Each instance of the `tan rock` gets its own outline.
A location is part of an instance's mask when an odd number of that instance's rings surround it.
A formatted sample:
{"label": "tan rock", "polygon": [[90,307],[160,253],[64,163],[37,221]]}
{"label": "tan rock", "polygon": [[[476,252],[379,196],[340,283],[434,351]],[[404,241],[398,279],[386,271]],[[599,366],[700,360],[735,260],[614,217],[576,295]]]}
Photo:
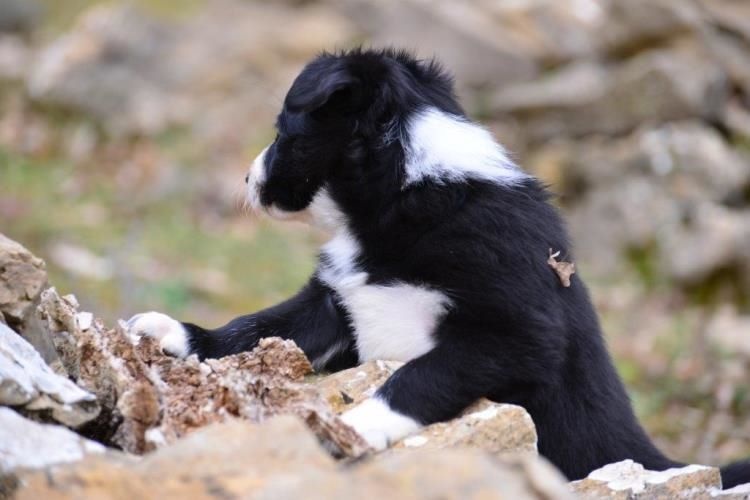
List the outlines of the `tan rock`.
{"label": "tan rock", "polygon": [[572,491],[584,498],[598,499],[602,498],[622,500],[651,499],[662,499],[666,500],[675,498],[698,499],[710,498],[710,491],[721,488],[721,479],[719,469],[700,465],[690,465],[680,468],[675,468],[664,471],[646,471],[643,466],[630,460],[625,460],[617,463],[607,465],[590,473],[587,478],[570,483]]}
{"label": "tan rock", "polygon": [[59,104],[83,113],[100,123],[112,134],[155,134],[170,126],[195,124],[190,120],[200,114],[202,122],[194,129],[200,133],[213,128],[218,121],[232,122],[220,132],[235,132],[235,120],[242,116],[239,126],[248,127],[246,116],[260,113],[269,93],[279,91],[278,85],[288,86],[300,65],[323,48],[342,46],[354,37],[349,21],[331,10],[312,5],[292,7],[281,2],[249,2],[227,1],[207,3],[192,15],[168,23],[132,6],[96,4],[83,12],[70,30],[40,50],[28,74],[27,87],[34,100]]}
{"label": "tan rock", "polygon": [[0,310],[12,327],[16,326],[24,321],[33,310],[34,303],[46,285],[47,279],[46,270],[44,261],[36,257],[24,247],[18,243],[0,234]]}
{"label": "tan rock", "polygon": [[593,33],[598,50],[603,53],[622,55],[631,54],[664,43],[665,40],[676,39],[686,34],[695,34],[704,20],[699,10],[690,2],[667,0],[604,0],[598,3],[603,9],[601,14],[602,22],[598,23]]}
{"label": "tan rock", "polygon": [[[518,17],[514,17],[505,25],[501,25],[503,17],[499,15],[495,17],[477,7],[477,3],[444,1],[400,0],[375,1],[371,0],[348,0],[341,2],[345,11],[376,46],[390,46],[412,48],[425,48],[419,56],[430,57],[439,54],[442,61],[457,75],[459,86],[475,88],[490,84],[497,85],[530,79],[538,73],[539,65],[528,53],[540,45],[531,37],[519,37],[513,23]],[[504,12],[505,19],[513,15],[508,12]],[[429,46],[424,45],[424,40],[430,40]]]}
{"label": "tan rock", "polygon": [[399,368],[403,365],[404,362],[375,360],[367,362],[359,366],[337,372],[317,379],[315,384],[321,392],[323,396],[336,412],[341,413],[351,408],[373,395],[378,388]]}
{"label": "tan rock", "polygon": [[22,245],[0,234],[0,316],[4,317],[3,321],[29,341],[40,353],[46,362],[51,363],[56,360],[55,351],[46,333],[35,320],[35,308],[39,301],[40,294],[47,285],[47,275],[44,261],[38,258]]}
{"label": "tan rock", "polygon": [[750,315],[738,312],[734,306],[727,304],[719,308],[711,317],[707,323],[705,329],[705,335],[712,343],[721,349],[729,353],[738,354],[750,359],[750,336],[747,335],[750,330]]}
{"label": "tan rock", "polygon": [[301,480],[308,474],[322,474],[335,468],[334,461],[328,456],[302,422],[291,416],[273,418],[261,426],[239,421],[232,421],[207,427],[172,445],[147,456],[137,463],[125,465],[107,458],[91,459],[70,467],[53,468],[45,474],[32,474],[24,477],[25,487],[18,492],[16,498],[112,498],[113,494],[118,498],[213,498],[220,496],[233,498],[260,492],[270,483]]}
{"label": "tan rock", "polygon": [[537,454],[537,436],[534,424],[529,414],[521,406],[494,403],[486,400],[482,400],[468,409],[460,416],[448,422],[438,423],[425,427],[422,431],[406,438],[392,446],[397,449],[402,448],[438,449],[467,447],[481,449],[493,455],[504,456],[508,454]]}
{"label": "tan rock", "polygon": [[750,42],[750,5],[743,0],[698,0],[701,7],[707,11],[712,22],[716,24],[728,32],[735,34],[743,38],[746,42]]}
{"label": "tan rock", "polygon": [[[460,416],[447,422],[433,424],[393,445],[394,449],[409,448],[417,448],[431,450],[462,447],[477,448],[499,456],[509,453],[536,453],[537,439],[535,427],[531,418],[525,410],[518,406],[494,403],[487,400],[481,400],[467,410]],[[360,366],[329,375],[318,380],[316,384],[336,412],[341,413],[370,397],[403,363],[398,361],[368,361]]]}
{"label": "tan rock", "polygon": [[[439,451],[425,450],[403,450],[365,464],[354,472],[352,479],[354,484],[364,484],[365,498],[379,499],[386,498],[404,498],[509,499],[566,499],[571,498],[561,474],[545,461],[537,457],[519,457],[506,461],[498,461],[477,450],[463,449],[447,449]],[[345,491],[337,497],[342,499],[350,497],[351,493]]]}
{"label": "tan rock", "polygon": [[721,67],[693,43],[681,49],[656,49],[641,53],[619,65],[600,71],[585,63],[576,63],[572,68],[562,68],[539,80],[501,88],[492,99],[492,109],[502,116],[518,121],[518,125],[531,140],[542,142],[563,136],[576,136],[586,134],[618,134],[632,130],[644,122],[658,123],[695,117],[709,119],[720,116],[727,93],[727,78]]}
{"label": "tan rock", "polygon": [[[556,186],[569,205],[568,218],[573,240],[577,242],[578,259],[590,268],[610,272],[625,262],[624,255],[628,250],[653,246],[659,272],[682,282],[695,282],[719,269],[747,262],[750,231],[746,210],[728,204],[726,200],[741,199],[741,191],[750,181],[750,170],[746,159],[714,129],[695,119],[654,126],[643,126],[631,134],[619,138],[590,137],[571,142],[561,141],[542,147],[530,160],[533,171],[559,173]],[[702,245],[708,236],[713,245]]]}
{"label": "tan rock", "polygon": [[443,450],[438,453],[426,450],[405,450],[383,457],[349,465],[337,465],[323,450],[303,423],[291,416],[271,418],[260,426],[238,421],[209,426],[168,447],[158,450],[134,464],[108,458],[88,459],[70,466],[54,467],[42,474],[34,472],[23,477],[24,486],[15,493],[17,499],[101,498],[184,498],[331,499],[349,499],[354,495],[361,499],[405,498],[421,499],[450,498],[483,499],[565,499],[571,496],[562,477],[547,463],[535,457],[528,457],[502,463],[477,450]]}

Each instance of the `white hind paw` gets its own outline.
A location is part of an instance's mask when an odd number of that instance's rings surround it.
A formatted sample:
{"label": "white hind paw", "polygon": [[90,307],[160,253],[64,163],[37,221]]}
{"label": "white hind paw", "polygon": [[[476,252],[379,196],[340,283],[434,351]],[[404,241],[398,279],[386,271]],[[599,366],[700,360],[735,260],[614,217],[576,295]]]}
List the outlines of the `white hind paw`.
{"label": "white hind paw", "polygon": [[178,321],[162,313],[152,311],[135,315],[127,321],[127,326],[129,333],[141,336],[145,335],[158,340],[162,351],[173,356],[183,358],[190,354],[190,349],[188,337],[188,333],[182,324]]}

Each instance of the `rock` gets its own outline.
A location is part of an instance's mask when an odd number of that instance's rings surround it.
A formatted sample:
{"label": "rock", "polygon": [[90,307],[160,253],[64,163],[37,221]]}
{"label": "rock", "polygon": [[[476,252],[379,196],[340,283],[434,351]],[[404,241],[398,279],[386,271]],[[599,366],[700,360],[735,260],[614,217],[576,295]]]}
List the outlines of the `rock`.
{"label": "rock", "polygon": [[50,419],[73,428],[79,427],[95,418],[99,412],[99,407],[93,395],[77,386],[69,380],[56,374],[48,367],[35,349],[21,337],[5,325],[0,325],[0,404],[18,407],[21,411],[38,419]]}
{"label": "rock", "polygon": [[9,408],[0,408],[0,473],[6,473],[19,469],[40,469],[56,464],[73,462],[83,459],[86,455],[103,453],[105,449],[101,444],[83,439],[76,433],[61,426],[38,423],[25,418]]}
{"label": "rock", "polygon": [[657,127],[644,127],[624,139],[607,142],[594,139],[576,151],[570,167],[573,175],[578,175],[598,187],[604,187],[624,178],[644,173],[669,189],[668,197],[688,201],[721,201],[731,198],[750,181],[750,160],[738,155],[716,130],[696,121],[680,121]]}
{"label": "rock", "polygon": [[43,260],[36,257],[24,247],[0,233],[0,311],[10,325],[15,328],[22,327],[27,319],[32,315],[36,303],[42,291],[47,286],[47,277],[45,264]]}
{"label": "rock", "polygon": [[[493,111],[517,121],[519,126],[532,141],[540,142],[563,136],[573,136],[589,134],[620,134],[631,130],[645,122],[658,123],[695,117],[707,120],[715,119],[721,115],[723,103],[726,97],[726,76],[717,63],[691,49],[680,50],[653,50],[642,53],[622,64],[602,71],[583,63],[559,70],[540,80],[501,88],[495,95],[491,104]],[[570,88],[574,84],[581,87]]]}
{"label": "rock", "polygon": [[[477,450],[461,449],[448,449],[438,452],[426,450],[404,450],[367,463],[355,471],[348,484],[364,485],[365,498],[458,498],[475,499],[486,498],[509,499],[571,499],[561,474],[542,459],[535,457],[518,458],[504,462],[495,460]],[[333,498],[350,498],[350,490],[342,488]]]}
{"label": "rock", "polygon": [[416,0],[376,2],[371,0],[350,0],[342,3],[347,13],[375,46],[424,47],[423,40],[430,40],[429,48],[421,55],[427,58],[439,53],[441,60],[456,74],[459,85],[470,88],[529,80],[538,73],[538,64],[528,54],[511,28],[500,26],[504,17],[491,15],[474,5],[461,2]]}
{"label": "rock", "polygon": [[720,29],[712,30],[707,29],[705,37],[707,47],[712,51],[716,60],[719,61],[722,67],[736,86],[744,90],[746,94],[750,93],[750,69],[746,63],[748,52],[745,44],[749,43],[738,39],[732,34]]}
{"label": "rock", "polygon": [[196,15],[178,22],[158,20],[132,7],[99,5],[84,12],[70,32],[62,36],[41,51],[26,80],[29,93],[34,100],[59,105],[88,115],[104,126],[112,135],[155,134],[170,126],[195,124],[196,134],[222,135],[225,141],[250,127],[247,116],[266,113],[271,120],[270,111],[263,111],[269,94],[277,95],[279,86],[288,86],[300,65],[323,47],[339,45],[353,36],[347,21],[333,12],[312,6],[296,9],[276,3],[254,3],[227,1],[208,4]]}
{"label": "rock", "polygon": [[0,35],[0,81],[18,81],[22,80],[26,73],[26,69],[30,65],[31,55],[31,50],[27,44],[20,36],[10,35]]}
{"label": "rock", "polygon": [[130,128],[140,131],[158,131],[170,120],[175,104],[174,100],[160,92],[161,88],[174,83],[174,77],[160,61],[169,60],[167,50],[176,33],[170,26],[141,15],[133,8],[96,7],[87,12],[78,22],[74,31],[60,38],[40,54],[29,76],[29,92],[34,98],[80,110],[104,121],[114,130]]}
{"label": "rock", "polygon": [[[460,416],[447,422],[433,424],[393,445],[393,449],[414,448],[429,450],[464,447],[481,449],[493,455],[504,456],[509,453],[536,454],[537,438],[535,427],[531,418],[523,408],[513,405],[493,403],[487,400],[481,400],[467,410]],[[316,382],[324,397],[337,413],[341,413],[372,396],[375,392],[403,363],[394,361],[384,361],[379,360],[367,362],[359,366],[326,376]]]}
{"label": "rock", "polygon": [[334,470],[334,463],[300,421],[293,416],[273,418],[261,426],[239,421],[216,424],[201,430],[170,446],[144,457],[141,461],[124,466],[105,457],[91,459],[71,467],[58,467],[41,474],[29,474],[23,478],[25,487],[18,491],[16,498],[53,498],[106,497],[116,491],[125,498],[214,498],[218,495],[232,498],[263,490],[266,485],[278,481],[296,481],[310,474],[321,474]]}
{"label": "rock", "polygon": [[716,489],[709,491],[712,499],[716,498],[726,500],[746,500],[750,499],[750,482],[745,484],[736,486],[736,487],[724,490],[718,490]]}
{"label": "rock", "polygon": [[571,482],[571,489],[582,498],[598,499],[602,498],[627,500],[644,499],[668,499],[675,498],[698,499],[711,498],[712,491],[721,489],[721,480],[719,469],[700,465],[690,465],[658,472],[646,470],[641,465],[630,460],[625,460],[617,463],[607,465],[590,473],[586,479]]}
{"label": "rock", "polygon": [[715,24],[721,28],[742,38],[747,42],[750,42],[750,6],[742,0],[699,0],[699,4],[708,14],[711,22]]}
{"label": "rock", "polygon": [[326,400],[337,413],[342,413],[358,404],[374,394],[375,392],[403,363],[398,361],[390,361],[376,360],[367,362],[358,366],[321,377],[314,381],[316,385]]}
{"label": "rock", "polygon": [[74,298],[59,296],[53,288],[42,294],[41,313],[58,344],[60,355],[68,371],[81,386],[96,394],[102,406],[102,415],[81,432],[132,453],[143,453],[172,442],[203,426],[238,417],[258,422],[276,414],[289,413],[298,415],[332,451],[347,456],[358,456],[367,451],[367,446],[356,433],[337,418],[315,388],[302,383],[302,377],[313,369],[302,352],[294,343],[276,338],[264,339],[254,351],[201,362],[194,356],[184,360],[169,357],[161,353],[157,342],[150,338],[131,338],[120,325],[108,331],[99,320],[79,311]]}
{"label": "rock", "polygon": [[[750,161],[736,153],[716,131],[699,123],[690,121],[674,123],[654,128],[643,128],[626,137],[614,139],[594,138],[579,141],[573,144],[560,142],[546,147],[532,159],[532,170],[552,171],[558,183],[554,188],[562,193],[569,205],[569,221],[572,235],[578,249],[578,259],[589,267],[600,270],[609,269],[622,265],[624,253],[633,249],[654,248],[660,272],[684,282],[695,282],[727,264],[745,261],[748,222],[744,211],[726,207],[731,200],[740,199],[750,180]],[[712,245],[699,244],[709,232],[717,238]],[[558,165],[550,169],[549,161]]]}
{"label": "rock", "polygon": [[4,32],[17,33],[27,33],[33,30],[38,23],[40,11],[40,7],[36,0],[0,0],[0,33]]}
{"label": "rock", "polygon": [[116,491],[125,498],[272,498],[351,499],[353,484],[360,499],[395,498],[492,498],[503,499],[570,498],[564,481],[554,469],[535,456],[502,463],[476,450],[444,450],[440,452],[405,450],[389,456],[345,466],[337,465],[324,451],[301,421],[291,416],[272,417],[261,425],[237,421],[214,424],[145,457],[141,461],[127,464],[114,463],[108,457],[92,458],[76,464],[51,468],[43,474],[31,473],[23,476],[23,487],[16,492],[16,498],[73,498],[106,496]]}
{"label": "rock", "polygon": [[85,439],[64,427],[37,423],[24,418],[12,410],[0,407],[0,498],[10,498],[12,493],[19,485],[18,475],[31,470],[44,469],[53,465],[78,461],[87,456],[104,453],[105,449],[102,445]]}
{"label": "rock", "polygon": [[736,99],[728,103],[725,116],[725,123],[728,129],[738,142],[743,142],[750,143],[750,110],[745,107],[739,102]]}
{"label": "rock", "polygon": [[39,301],[40,294],[47,285],[47,276],[45,262],[35,256],[28,250],[20,244],[0,234],[0,316],[4,316],[4,322],[21,335],[36,348],[46,363],[56,367],[57,363],[57,358],[54,347],[47,333],[39,323],[35,314],[35,309]]}
{"label": "rock", "polygon": [[693,4],[671,0],[606,0],[602,2],[602,21],[596,24],[593,35],[599,53],[614,55],[631,54],[661,44],[670,39],[676,39],[685,34],[694,34],[699,30],[704,20],[700,12]]}
{"label": "rock", "polygon": [[464,411],[462,415],[447,422],[433,424],[426,427],[421,431],[395,444],[394,448],[444,449],[449,448],[477,448],[500,457],[510,454],[537,454],[537,437],[534,424],[529,414],[521,406],[494,403],[484,400]]}
{"label": "rock", "polygon": [[[687,212],[687,223],[677,224],[669,230],[661,232],[658,238],[660,251],[659,260],[660,269],[664,274],[678,282],[689,284],[697,284],[708,278],[712,273],[724,269],[733,269],[740,280],[750,285],[750,210],[739,211],[728,209],[723,206],[704,202],[690,208]],[[706,245],[705,241],[710,241],[711,245]]]}
{"label": "rock", "polygon": [[729,353],[740,354],[746,358],[750,359],[750,336],[747,335],[750,330],[750,314],[739,314],[731,305],[725,305],[718,310],[711,318],[706,327],[706,336],[718,347]]}
{"label": "rock", "polygon": [[423,47],[425,39],[430,41],[426,57],[436,54],[455,72],[459,84],[471,89],[500,87],[517,82],[527,82],[537,77],[545,69],[576,60],[589,61],[615,55],[632,53],[659,45],[665,40],[696,31],[703,19],[695,7],[668,0],[606,1],[544,0],[504,2],[489,1],[455,2],[448,0],[412,0],[400,1],[348,0],[339,3],[375,45],[391,45],[409,47]]}

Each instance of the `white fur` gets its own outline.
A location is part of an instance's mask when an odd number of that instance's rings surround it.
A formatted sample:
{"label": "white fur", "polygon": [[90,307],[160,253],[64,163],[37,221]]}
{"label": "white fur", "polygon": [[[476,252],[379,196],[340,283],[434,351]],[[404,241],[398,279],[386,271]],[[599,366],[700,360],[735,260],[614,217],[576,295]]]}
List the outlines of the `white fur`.
{"label": "white fur", "polygon": [[327,265],[320,268],[319,279],[335,289],[339,286],[341,281],[355,274],[356,262],[360,253],[360,249],[359,244],[349,231],[342,227],[331,240],[322,247],[321,252],[326,256],[328,261]]}
{"label": "white fur", "polygon": [[449,308],[451,302],[443,293],[424,287],[397,282],[385,285],[367,284],[368,274],[357,269],[356,262],[360,252],[358,243],[348,231],[342,229],[323,249],[328,263],[319,271],[319,278],[336,291],[349,316],[353,328],[360,361],[380,359],[407,361],[427,353],[435,346],[433,334],[439,321]]}
{"label": "white fur", "polygon": [[448,300],[442,293],[413,285],[401,284],[384,286],[380,285],[365,285],[352,280],[337,290],[341,295],[354,327],[358,352],[362,361],[380,359],[405,361],[424,355],[436,345],[432,335],[438,322],[448,309]]}
{"label": "white fur", "polygon": [[359,433],[368,443],[372,447],[377,450],[383,450],[393,443],[417,431],[421,426],[418,422],[406,416],[394,411],[381,399],[375,397],[366,400],[342,415],[341,419]]}
{"label": "white fur", "polygon": [[248,173],[247,188],[247,199],[251,207],[255,209],[261,208],[260,201],[260,188],[265,181],[266,175],[264,163],[266,153],[270,146],[270,144],[262,150],[252,163]]}
{"label": "white fur", "polygon": [[187,332],[181,323],[162,313],[152,311],[135,315],[127,323],[129,333],[135,335],[144,335],[152,337],[158,340],[161,348],[164,352],[177,357],[186,357],[190,352]]}
{"label": "white fur", "polygon": [[347,341],[340,341],[333,344],[321,355],[312,360],[312,365],[314,370],[318,371],[324,368],[327,363],[336,355],[342,352],[347,346]]}
{"label": "white fur", "polygon": [[345,226],[345,216],[331,196],[326,187],[322,187],[315,195],[312,201],[306,210],[309,214],[311,223],[316,226],[325,229],[333,230],[341,228]]}
{"label": "white fur", "polygon": [[418,112],[410,120],[408,126],[408,136],[405,141],[405,165],[406,175],[405,186],[416,183],[428,178],[438,182],[478,179],[491,181],[505,185],[513,185],[528,177],[508,156],[505,150],[486,129],[460,117],[443,112],[431,107]]}

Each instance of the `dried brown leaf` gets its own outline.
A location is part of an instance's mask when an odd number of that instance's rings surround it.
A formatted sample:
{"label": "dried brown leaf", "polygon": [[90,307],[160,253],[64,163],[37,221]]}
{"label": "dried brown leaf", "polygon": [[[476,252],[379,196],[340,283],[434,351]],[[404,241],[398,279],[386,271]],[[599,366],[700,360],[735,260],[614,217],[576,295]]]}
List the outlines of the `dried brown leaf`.
{"label": "dried brown leaf", "polygon": [[570,279],[575,272],[575,265],[573,262],[559,261],[557,259],[560,255],[560,251],[554,252],[550,247],[549,252],[549,256],[547,262],[550,267],[557,273],[561,283],[564,287],[570,287],[571,283]]}

